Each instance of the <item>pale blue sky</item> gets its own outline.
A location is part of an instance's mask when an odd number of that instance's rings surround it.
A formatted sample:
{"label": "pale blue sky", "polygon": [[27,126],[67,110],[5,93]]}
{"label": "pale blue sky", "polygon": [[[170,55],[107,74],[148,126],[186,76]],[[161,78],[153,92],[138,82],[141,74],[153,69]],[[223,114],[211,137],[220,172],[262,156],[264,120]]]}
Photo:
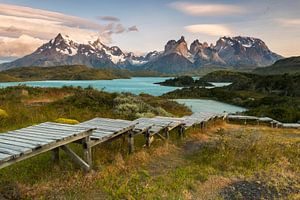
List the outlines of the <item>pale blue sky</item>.
{"label": "pale blue sky", "polygon": [[[214,42],[221,36],[226,35],[234,36],[239,35],[251,36],[260,38],[265,41],[271,50],[284,56],[300,55],[300,1],[296,0],[260,0],[244,1],[232,0],[204,1],[200,0],[194,1],[153,0],[149,1],[131,0],[126,1],[122,0],[33,0],[0,0],[1,4],[7,6],[14,5],[18,5],[21,12],[23,7],[29,7],[37,9],[36,12],[43,14],[43,10],[51,11],[61,13],[67,16],[75,16],[85,19],[89,22],[98,24],[107,28],[107,24],[111,23],[115,24],[121,24],[121,29],[113,29],[111,34],[100,34],[103,40],[110,45],[117,45],[121,48],[127,51],[140,52],[145,52],[155,50],[162,50],[166,42],[171,39],[179,39],[180,35],[184,35],[189,43],[196,39],[201,41]],[[10,34],[7,30],[0,31],[0,38],[8,43],[13,42],[7,38],[17,38],[26,31],[18,30],[22,28],[14,19],[8,22],[6,17],[16,16],[14,13],[2,12],[5,7],[0,7],[0,27],[7,29],[9,25],[14,28],[19,28],[16,32]],[[53,28],[46,33],[42,33],[42,30],[35,30],[36,23],[32,28],[32,33],[26,32],[26,35],[40,40],[36,40],[32,43],[37,44],[42,41],[46,41],[55,36],[56,32]],[[113,16],[119,18],[119,22],[106,21],[97,19],[97,16]],[[65,20],[56,31],[67,31],[71,31],[76,38],[75,30],[69,30],[70,24],[65,24]],[[9,53],[0,51],[0,58],[9,57]],[[98,32],[98,27],[86,28],[91,32]],[[139,31],[128,31],[128,27],[136,26]],[[81,28],[83,22],[78,25],[71,24],[71,27],[77,26]],[[20,52],[20,55],[11,55],[11,57],[17,57],[26,52]],[[84,32],[78,36],[78,39],[82,39]],[[18,15],[18,21],[23,17]],[[190,26],[192,25],[201,25],[200,27]],[[67,19],[67,23],[70,23],[70,19]],[[61,26],[67,26],[67,29]]]}

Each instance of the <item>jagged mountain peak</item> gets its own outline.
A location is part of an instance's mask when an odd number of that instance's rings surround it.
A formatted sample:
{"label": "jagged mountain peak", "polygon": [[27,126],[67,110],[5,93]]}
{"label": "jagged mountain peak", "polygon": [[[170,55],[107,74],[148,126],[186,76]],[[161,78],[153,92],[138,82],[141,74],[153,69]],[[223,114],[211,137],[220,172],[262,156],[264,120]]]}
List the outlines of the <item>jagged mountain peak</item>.
{"label": "jagged mountain peak", "polygon": [[180,36],[182,37],[176,42],[179,44],[183,42],[186,43],[185,38],[184,36]]}
{"label": "jagged mountain peak", "polygon": [[206,42],[200,42],[198,38],[190,44],[190,48],[187,47],[187,43],[183,35],[179,40],[169,40],[165,46],[164,51],[159,52],[155,51],[149,53],[144,56],[136,56],[132,53],[123,52],[118,46],[107,46],[101,42],[100,38],[94,41],[83,44],[76,42],[67,36],[59,33],[56,37],[41,46],[33,53],[9,63],[0,64],[0,70],[8,69],[17,67],[28,66],[49,66],[66,65],[81,64],[97,68],[119,68],[155,70],[165,72],[178,72],[192,70],[204,66],[219,65],[224,67],[229,66],[239,67],[246,66],[264,66],[272,64],[282,57],[272,52],[262,40],[257,38],[240,36],[232,37],[222,37],[217,41],[215,45],[210,45]]}
{"label": "jagged mountain peak", "polygon": [[102,49],[102,48],[107,46],[105,45],[101,42],[101,41],[99,37],[94,41],[93,42],[89,41],[89,44],[93,47],[97,49]]}

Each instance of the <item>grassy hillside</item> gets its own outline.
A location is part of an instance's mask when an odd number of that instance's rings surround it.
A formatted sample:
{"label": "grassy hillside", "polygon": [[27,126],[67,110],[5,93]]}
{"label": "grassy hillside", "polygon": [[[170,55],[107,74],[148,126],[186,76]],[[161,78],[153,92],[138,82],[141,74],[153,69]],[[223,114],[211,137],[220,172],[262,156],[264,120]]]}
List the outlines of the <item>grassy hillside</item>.
{"label": "grassy hillside", "polygon": [[[125,71],[102,69],[97,69],[89,68],[85,66],[77,65],[72,66],[68,66],[46,67],[27,67],[11,69],[9,70],[0,72],[1,82],[16,81],[16,80],[21,81],[44,80],[97,80],[123,78],[129,78],[131,74]],[[5,76],[6,78],[1,79]]]}
{"label": "grassy hillside", "polygon": [[207,74],[202,77],[201,76],[201,80],[209,82],[228,82],[233,83],[231,82],[245,81],[249,80],[257,76],[257,75],[252,74],[243,72],[239,72],[226,70],[218,70],[220,71],[215,71]]}
{"label": "grassy hillside", "polygon": [[269,67],[257,68],[252,72],[254,73],[266,75],[269,74],[282,74],[287,73],[291,74],[300,73],[300,57],[290,57],[292,58],[288,58],[279,60]]}
{"label": "grassy hillside", "polygon": [[[181,142],[177,137],[175,132],[171,132],[171,139],[167,144],[160,140],[155,140],[155,145],[148,149],[143,147],[143,138],[136,138],[136,144],[137,150],[134,154],[129,156],[126,152],[127,145],[121,139],[98,146],[93,149],[94,171],[86,175],[73,165],[65,154],[61,154],[61,163],[55,166],[51,161],[51,153],[46,153],[16,164],[0,171],[0,195],[12,199],[51,199],[182,199],[186,200],[193,199],[226,199],[299,199],[300,169],[298,163],[300,162],[299,133],[295,130],[283,130],[258,127],[231,125],[218,123],[212,128],[202,131],[198,128],[192,129],[187,132],[187,138]],[[73,149],[80,154],[75,145]]]}
{"label": "grassy hillside", "polygon": [[34,88],[23,86],[16,87],[11,87],[0,89],[0,109],[4,110],[9,116],[2,119],[0,115],[0,133],[9,129],[18,128],[45,121],[54,121],[59,118],[67,118],[74,119],[78,121],[83,121],[97,116],[115,118],[134,119],[140,117],[146,116],[150,117],[156,115],[170,116],[177,115],[179,116],[191,114],[190,110],[186,107],[175,102],[166,100],[164,98],[156,97],[149,95],[139,95],[139,96],[128,94],[109,93],[88,88],[84,89],[80,88],[67,87],[59,88]]}

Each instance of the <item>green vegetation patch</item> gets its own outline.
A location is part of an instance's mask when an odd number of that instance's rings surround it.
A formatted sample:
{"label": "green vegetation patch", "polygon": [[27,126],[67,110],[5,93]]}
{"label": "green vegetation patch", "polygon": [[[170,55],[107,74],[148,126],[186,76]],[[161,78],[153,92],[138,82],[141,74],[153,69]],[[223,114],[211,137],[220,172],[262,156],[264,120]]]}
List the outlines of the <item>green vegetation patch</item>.
{"label": "green vegetation patch", "polygon": [[173,79],[168,79],[163,82],[155,83],[165,86],[182,87],[192,87],[197,86],[202,87],[213,86],[213,85],[207,82],[200,79],[195,80],[193,77],[189,76],[180,76]]}

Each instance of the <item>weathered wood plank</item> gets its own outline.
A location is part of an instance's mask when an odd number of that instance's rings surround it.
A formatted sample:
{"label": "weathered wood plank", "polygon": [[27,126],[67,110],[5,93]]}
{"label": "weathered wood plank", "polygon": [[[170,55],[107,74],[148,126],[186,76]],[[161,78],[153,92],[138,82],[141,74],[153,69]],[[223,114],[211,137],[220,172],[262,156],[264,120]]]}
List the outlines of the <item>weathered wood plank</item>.
{"label": "weathered wood plank", "polygon": [[45,133],[35,132],[31,131],[33,132],[29,131],[28,132],[23,130],[22,131],[22,132],[13,131],[16,132],[17,132],[18,135],[26,135],[35,136],[35,137],[43,139],[43,138],[45,139],[49,139],[62,140],[66,138],[71,137],[71,136],[56,135]]}
{"label": "weathered wood plank", "polygon": [[75,129],[64,127],[53,126],[43,125],[38,125],[34,128],[37,130],[50,130],[54,131],[54,130],[58,132],[70,133],[70,134],[74,133],[75,134],[81,132],[81,130]]}
{"label": "weathered wood plank", "polygon": [[8,133],[0,135],[0,139],[2,137],[6,137],[19,139],[28,140],[34,142],[41,142],[45,143],[43,142],[50,143],[55,142],[55,140],[40,139],[35,137],[32,137],[24,135],[19,135],[11,133]]}
{"label": "weathered wood plank", "polygon": [[7,136],[7,134],[3,134],[1,135],[0,136],[0,141],[6,140],[7,141],[18,142],[31,145],[38,146],[42,146],[48,144],[48,142],[33,141],[31,140],[22,139],[14,137]]}
{"label": "weathered wood plank", "polygon": [[33,133],[35,132],[24,131],[20,132],[14,131],[12,132],[7,132],[10,133],[14,133],[15,135],[19,135],[23,136],[24,135],[37,138],[40,139],[45,139],[56,140],[56,141],[65,138],[62,136],[56,136],[47,134]]}
{"label": "weathered wood plank", "polygon": [[12,150],[19,151],[24,154],[26,154],[32,152],[32,149],[30,148],[22,147],[9,144],[1,143],[0,142],[0,147],[3,148]]}
{"label": "weathered wood plank", "polygon": [[3,162],[7,161],[13,158],[13,156],[8,154],[0,153],[0,163]]}
{"label": "weathered wood plank", "polygon": [[14,150],[8,149],[9,148],[4,148],[0,147],[0,153],[3,153],[11,155],[16,156],[20,155],[22,152]]}
{"label": "weathered wood plank", "polygon": [[60,131],[52,129],[40,128],[25,128],[27,129],[16,130],[14,130],[19,132],[26,131],[27,131],[44,134],[51,135],[66,136],[72,136],[73,134],[73,132],[68,132]]}
{"label": "weathered wood plank", "polygon": [[40,146],[29,144],[24,144],[26,143],[12,141],[1,138],[0,141],[1,144],[7,144],[15,146],[29,148],[34,149],[36,148]]}

